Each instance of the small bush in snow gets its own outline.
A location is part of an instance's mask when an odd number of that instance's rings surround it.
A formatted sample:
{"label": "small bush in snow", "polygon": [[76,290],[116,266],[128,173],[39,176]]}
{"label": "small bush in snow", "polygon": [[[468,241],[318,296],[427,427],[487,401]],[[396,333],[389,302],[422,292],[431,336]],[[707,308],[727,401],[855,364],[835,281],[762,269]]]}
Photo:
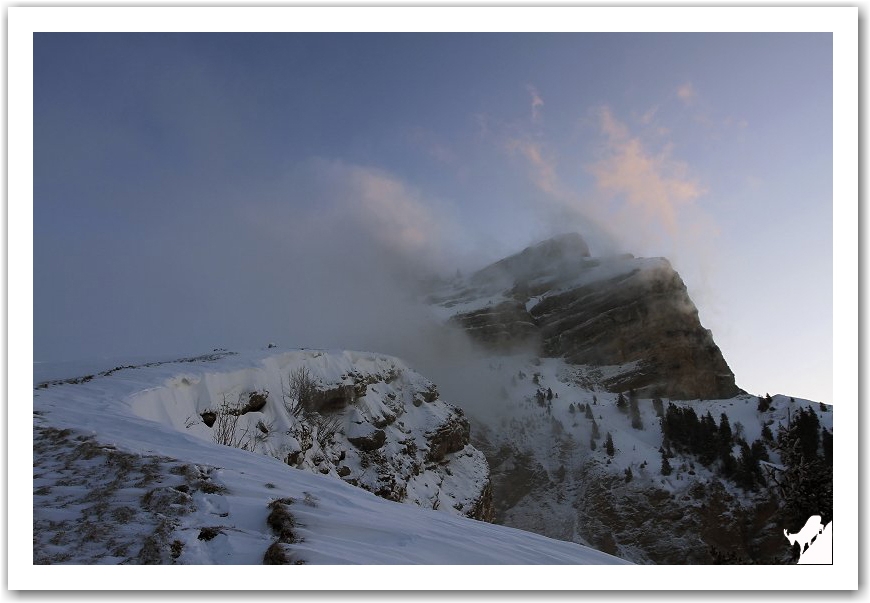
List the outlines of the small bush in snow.
{"label": "small bush in snow", "polygon": [[302,366],[290,373],[288,385],[285,390],[282,385],[282,392],[285,409],[294,417],[300,417],[304,411],[310,409],[316,393],[316,384],[310,373],[306,367]]}

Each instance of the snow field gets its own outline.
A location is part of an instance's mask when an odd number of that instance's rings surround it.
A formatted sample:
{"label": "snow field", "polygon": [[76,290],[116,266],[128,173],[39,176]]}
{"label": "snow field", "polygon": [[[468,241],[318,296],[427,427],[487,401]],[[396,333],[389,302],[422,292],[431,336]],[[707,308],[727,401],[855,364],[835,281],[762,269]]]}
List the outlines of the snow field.
{"label": "snow field", "polygon": [[[290,561],[308,564],[506,564],[625,563],[618,559],[572,543],[555,541],[534,534],[384,500],[336,478],[293,469],[274,457],[214,444],[202,428],[188,422],[206,400],[233,388],[273,389],[277,383],[275,375],[304,360],[319,377],[338,381],[352,369],[376,372],[396,366],[397,360],[371,354],[299,351],[280,354],[265,351],[230,356],[209,362],[125,370],[77,384],[62,384],[34,391],[34,527],[52,548],[35,541],[34,555],[46,554],[59,563],[110,563],[142,561],[141,548],[150,537],[162,562],[188,564],[258,564],[278,537],[267,522],[271,500],[293,499],[286,507],[294,521],[294,540],[286,545]],[[115,548],[84,547],[77,537],[57,537],[57,525],[85,517],[101,521],[102,531],[111,535]],[[104,500],[84,501],[93,490],[102,492]],[[75,452],[89,441],[94,449],[86,455]],[[459,487],[468,477],[457,471],[452,477]],[[436,419],[421,414],[421,426]],[[409,380],[425,379],[408,370]],[[94,537],[99,546],[108,534]],[[113,455],[124,462],[108,461]],[[160,505],[144,504],[146,498]]]}

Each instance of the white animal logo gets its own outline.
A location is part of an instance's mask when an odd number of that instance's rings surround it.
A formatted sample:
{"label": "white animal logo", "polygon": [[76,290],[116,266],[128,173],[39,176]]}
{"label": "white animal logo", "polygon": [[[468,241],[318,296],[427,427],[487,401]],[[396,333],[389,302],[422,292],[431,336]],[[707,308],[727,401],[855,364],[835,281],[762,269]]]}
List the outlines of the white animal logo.
{"label": "white animal logo", "polygon": [[797,533],[791,534],[785,529],[784,534],[792,546],[797,542],[801,547],[801,554],[803,554],[807,549],[823,531],[823,526],[821,516],[817,515],[809,517],[804,527]]}

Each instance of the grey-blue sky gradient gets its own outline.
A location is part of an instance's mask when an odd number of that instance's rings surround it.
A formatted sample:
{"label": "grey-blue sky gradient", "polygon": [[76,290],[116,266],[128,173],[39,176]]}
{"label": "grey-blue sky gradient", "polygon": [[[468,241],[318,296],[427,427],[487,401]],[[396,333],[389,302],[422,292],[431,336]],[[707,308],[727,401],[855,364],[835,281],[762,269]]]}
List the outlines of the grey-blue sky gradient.
{"label": "grey-blue sky gradient", "polygon": [[287,346],[368,348],[402,352],[423,320],[405,288],[409,275],[473,269],[552,234],[578,229],[598,252],[617,250],[671,258],[744,389],[832,400],[832,38],[821,34],[38,34],[34,35],[34,360],[54,360],[119,355],[201,352],[216,347],[252,347],[275,341]]}

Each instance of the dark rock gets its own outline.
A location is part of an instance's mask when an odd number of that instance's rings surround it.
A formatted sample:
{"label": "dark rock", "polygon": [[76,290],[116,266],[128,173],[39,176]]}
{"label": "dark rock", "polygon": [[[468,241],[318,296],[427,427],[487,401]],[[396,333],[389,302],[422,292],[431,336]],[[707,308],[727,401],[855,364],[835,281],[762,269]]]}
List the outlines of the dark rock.
{"label": "dark rock", "polygon": [[217,535],[223,533],[219,527],[204,527],[200,529],[198,537],[199,540],[209,541],[215,538]]}
{"label": "dark rock", "polygon": [[467,515],[470,518],[482,521],[493,522],[495,515],[495,508],[493,500],[493,495],[491,482],[487,482],[485,487]]}
{"label": "dark rock", "polygon": [[391,424],[396,420],[397,417],[394,413],[388,412],[380,416],[374,417],[371,419],[371,423],[377,428],[381,429]]}
{"label": "dark rock", "polygon": [[438,399],[439,395],[437,388],[434,384],[430,384],[427,388],[418,393],[422,400],[427,403],[431,403]]}
{"label": "dark rock", "polygon": [[427,461],[441,461],[447,454],[461,450],[470,442],[470,425],[467,419],[456,413],[434,431],[426,434],[426,438],[429,443],[429,452],[427,456]]}
{"label": "dark rock", "polygon": [[381,429],[377,429],[368,434],[355,437],[348,437],[348,441],[357,448],[364,451],[371,451],[376,450],[383,446],[386,440],[386,433]]}
{"label": "dark rock", "polygon": [[250,392],[247,403],[242,407],[241,412],[242,415],[250,412],[258,412],[262,410],[267,403],[269,394],[266,390],[262,392]]}
{"label": "dark rock", "polygon": [[210,411],[206,411],[200,415],[204,423],[210,428],[213,426],[216,421],[217,416],[215,412]]}
{"label": "dark rock", "polygon": [[295,467],[299,464],[303,457],[303,451],[299,450],[301,451],[297,451],[289,453],[285,460],[286,464]]}
{"label": "dark rock", "polygon": [[526,310],[524,304],[517,301],[506,301],[494,306],[488,306],[482,309],[455,316],[450,320],[468,332],[470,336],[494,350],[508,352],[519,349],[538,347],[540,339],[536,323]]}
{"label": "dark rock", "polygon": [[354,403],[357,397],[357,389],[355,385],[347,384],[343,384],[327,389],[319,389],[315,391],[308,406],[309,411],[323,413],[331,413],[340,411]]}

